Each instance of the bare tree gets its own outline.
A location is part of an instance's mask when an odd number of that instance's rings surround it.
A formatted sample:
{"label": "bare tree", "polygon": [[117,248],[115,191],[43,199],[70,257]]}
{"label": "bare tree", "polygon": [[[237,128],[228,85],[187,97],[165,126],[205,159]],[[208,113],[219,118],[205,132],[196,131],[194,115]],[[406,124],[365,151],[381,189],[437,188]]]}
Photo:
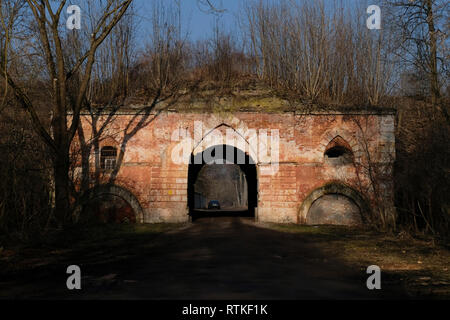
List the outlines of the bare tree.
{"label": "bare tree", "polygon": [[[111,0],[95,4],[100,8],[101,13],[91,31],[90,38],[85,50],[73,65],[69,66],[65,56],[64,40],[68,33],[62,20],[62,14],[67,1],[63,0],[57,6],[48,0],[37,1],[33,0],[26,0],[27,10],[31,15],[36,26],[37,34],[35,40],[43,51],[35,52],[45,60],[46,76],[50,89],[52,118],[50,130],[47,129],[36,108],[36,103],[27,93],[20,80],[11,76],[3,59],[1,63],[2,75],[7,81],[20,105],[27,111],[31,118],[34,127],[51,151],[54,172],[55,188],[55,198],[56,211],[60,217],[63,224],[69,221],[70,206],[69,169],[70,164],[69,153],[70,146],[78,128],[80,113],[84,104],[87,90],[90,83],[97,50],[123,16],[133,0],[119,1]],[[77,81],[76,92],[68,92],[76,86],[71,86],[71,81],[76,75]],[[71,123],[68,123],[66,116],[69,110],[73,113]],[[91,9],[94,4],[88,3]]]}
{"label": "bare tree", "polygon": [[[185,50],[180,28],[178,24],[181,9],[167,6],[161,1],[153,4],[152,27],[146,48],[136,58],[129,61],[133,48],[131,40],[134,36],[132,28],[132,14],[120,22],[108,41],[99,51],[99,59],[104,63],[98,67],[97,82],[92,83],[92,94],[88,95],[83,120],[78,130],[78,146],[74,150],[73,158],[79,160],[72,163],[81,162],[81,176],[73,174],[74,186],[80,186],[79,195],[91,188],[104,183],[115,183],[123,162],[128,142],[144,127],[148,125],[163,111],[174,104],[186,91],[180,90],[189,86],[185,83]],[[114,136],[119,145],[117,145],[118,153],[114,168],[108,172],[102,170],[100,145],[103,139]],[[119,132],[114,132],[111,127],[118,118],[117,112],[125,108],[129,117],[127,123],[122,126]],[[128,106],[130,100],[139,101],[139,105],[132,108]],[[98,92],[103,93],[104,98],[98,101]],[[123,85],[123,93],[119,98],[118,93]]]}
{"label": "bare tree", "polygon": [[[9,1],[0,0],[0,59],[2,60],[3,72],[4,74],[7,70],[7,66],[15,60],[15,53],[12,48],[12,42],[17,39],[15,33],[17,25],[23,20],[23,12],[24,2],[23,0]],[[0,114],[7,104],[6,102],[10,92],[7,78],[5,78],[2,87],[2,91],[3,91],[0,104]]]}
{"label": "bare tree", "polygon": [[258,72],[258,76],[268,82],[270,86],[283,88],[311,101],[378,105],[387,93],[392,73],[392,61],[390,53],[390,38],[384,32],[367,30],[365,22],[365,7],[357,7],[355,12],[346,11],[339,6],[339,2],[312,1],[296,2],[283,1],[273,4],[259,0],[248,3],[245,9],[246,35],[250,42],[251,49]]}
{"label": "bare tree", "polygon": [[352,117],[352,121],[355,125],[357,129],[357,140],[361,154],[359,159],[353,158],[353,164],[356,174],[358,191],[367,196],[372,204],[371,214],[367,217],[371,224],[384,231],[396,229],[397,216],[394,208],[394,198],[393,193],[394,189],[393,182],[393,168],[394,160],[389,153],[380,153],[377,157],[371,145],[371,139],[376,133],[373,128],[370,117]]}
{"label": "bare tree", "polygon": [[203,11],[209,13],[217,14],[221,14],[225,12],[226,10],[222,8],[216,2],[218,1],[210,0],[197,0],[198,7]]}
{"label": "bare tree", "polygon": [[448,1],[436,0],[385,0],[390,13],[389,20],[391,27],[390,31],[399,34],[398,50],[398,54],[402,56],[406,64],[412,66],[416,71],[427,73],[432,104],[450,121],[448,107],[441,104],[441,88],[443,81],[440,77],[441,71],[446,66],[445,55],[445,46],[448,35],[447,32],[449,5]]}

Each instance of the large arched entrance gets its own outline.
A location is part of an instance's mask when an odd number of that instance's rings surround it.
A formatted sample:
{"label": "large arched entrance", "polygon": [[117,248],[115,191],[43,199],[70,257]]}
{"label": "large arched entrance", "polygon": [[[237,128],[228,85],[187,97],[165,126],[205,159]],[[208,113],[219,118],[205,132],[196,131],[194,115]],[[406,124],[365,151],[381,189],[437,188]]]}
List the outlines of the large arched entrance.
{"label": "large arched entrance", "polygon": [[188,202],[189,212],[193,220],[197,218],[206,216],[210,217],[217,216],[249,216],[254,217],[258,201],[257,178],[257,173],[256,164],[248,154],[237,148],[229,145],[218,145],[207,148],[203,151],[191,156],[188,173]]}

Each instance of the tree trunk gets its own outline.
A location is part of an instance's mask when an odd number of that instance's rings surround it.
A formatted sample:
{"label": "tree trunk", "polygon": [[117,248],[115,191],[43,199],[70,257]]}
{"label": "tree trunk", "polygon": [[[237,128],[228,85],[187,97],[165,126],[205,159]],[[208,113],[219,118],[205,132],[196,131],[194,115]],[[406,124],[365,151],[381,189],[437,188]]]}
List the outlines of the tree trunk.
{"label": "tree trunk", "polygon": [[432,103],[435,104],[439,102],[440,94],[439,82],[438,78],[437,55],[437,45],[436,32],[434,22],[433,5],[431,0],[427,0],[427,8],[426,10],[430,41],[430,85],[431,89]]}
{"label": "tree trunk", "polygon": [[84,134],[84,130],[80,124],[78,131],[78,136],[80,145],[81,157],[81,166],[82,170],[81,175],[81,192],[88,190],[90,186],[90,164],[89,162],[90,158],[91,146],[88,142],[87,144],[85,138]]}
{"label": "tree trunk", "polygon": [[58,220],[61,226],[65,226],[70,223],[70,197],[69,178],[68,174],[70,167],[69,162],[68,153],[64,153],[55,157],[54,164],[54,170],[55,192],[55,209]]}
{"label": "tree trunk", "polygon": [[56,151],[53,158],[54,177],[55,189],[55,211],[58,223],[62,228],[68,224],[68,218],[70,215],[70,188],[69,190],[70,182],[69,178],[70,162],[70,141],[68,136],[66,115],[65,106],[61,104],[56,111],[51,126],[56,147]]}

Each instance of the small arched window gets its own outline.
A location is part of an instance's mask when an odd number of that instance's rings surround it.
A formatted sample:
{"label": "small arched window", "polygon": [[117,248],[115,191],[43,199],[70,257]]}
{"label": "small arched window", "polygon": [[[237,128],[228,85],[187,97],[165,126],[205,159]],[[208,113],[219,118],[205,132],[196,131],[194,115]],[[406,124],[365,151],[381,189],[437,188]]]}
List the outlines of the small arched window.
{"label": "small arched window", "polygon": [[106,146],[101,148],[101,167],[102,169],[110,171],[110,170],[114,170],[116,166],[117,156],[117,149],[114,147],[110,146]]}
{"label": "small arched window", "polygon": [[344,165],[349,164],[353,162],[353,153],[349,144],[341,137],[337,136],[329,143],[325,150],[324,156],[326,161],[333,165]]}

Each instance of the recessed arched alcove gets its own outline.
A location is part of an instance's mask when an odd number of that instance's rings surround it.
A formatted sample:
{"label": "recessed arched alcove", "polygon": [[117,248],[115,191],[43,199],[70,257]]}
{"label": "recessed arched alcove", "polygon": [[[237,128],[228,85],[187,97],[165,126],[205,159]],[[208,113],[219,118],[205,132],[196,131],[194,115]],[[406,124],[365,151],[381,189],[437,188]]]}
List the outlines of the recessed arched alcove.
{"label": "recessed arched alcove", "polygon": [[335,166],[346,165],[353,163],[354,155],[351,147],[347,141],[340,136],[336,136],[335,138],[331,140],[325,149],[324,155],[325,163]]}
{"label": "recessed arched alcove", "polygon": [[341,225],[347,225],[351,226],[364,224],[370,209],[366,201],[359,192],[348,186],[337,182],[331,182],[311,192],[303,201],[300,207],[298,215],[298,221],[305,224],[316,225],[324,224]]}
{"label": "recessed arched alcove", "polygon": [[137,222],[140,223],[144,222],[144,212],[141,205],[132,192],[122,187],[111,184],[97,186],[86,191],[83,194],[78,201],[74,214],[77,219],[88,220],[96,220],[101,222],[105,222],[124,223],[122,222],[133,223]]}
{"label": "recessed arched alcove", "polygon": [[352,199],[345,195],[337,193],[332,194],[325,194],[314,201],[308,211],[306,219],[306,224],[311,225],[346,225],[350,226],[355,225],[361,225],[361,210]]}

